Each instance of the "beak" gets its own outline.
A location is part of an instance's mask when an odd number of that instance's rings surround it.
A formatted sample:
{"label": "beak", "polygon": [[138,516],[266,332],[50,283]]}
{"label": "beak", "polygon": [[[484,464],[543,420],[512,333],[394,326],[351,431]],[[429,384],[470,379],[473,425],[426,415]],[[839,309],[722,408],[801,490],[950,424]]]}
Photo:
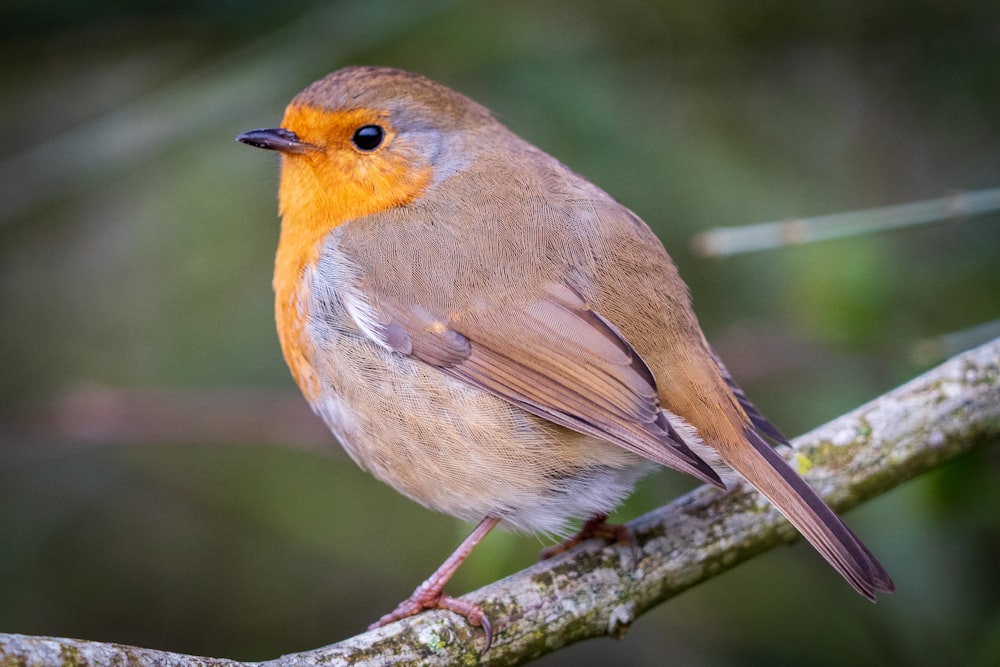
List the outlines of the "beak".
{"label": "beak", "polygon": [[301,154],[311,151],[315,148],[312,144],[301,141],[295,133],[283,128],[275,128],[271,129],[258,129],[245,132],[236,137],[236,141],[252,146],[264,149],[277,151],[282,153]]}

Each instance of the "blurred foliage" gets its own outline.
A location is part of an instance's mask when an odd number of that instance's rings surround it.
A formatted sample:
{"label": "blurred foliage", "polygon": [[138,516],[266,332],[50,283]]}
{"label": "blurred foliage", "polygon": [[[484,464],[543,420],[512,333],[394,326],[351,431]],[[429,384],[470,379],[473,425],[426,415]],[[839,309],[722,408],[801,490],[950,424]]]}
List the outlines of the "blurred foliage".
{"label": "blurred foliage", "polygon": [[[5,413],[48,402],[79,386],[205,388],[265,387],[294,391],[273,336],[269,268],[276,238],[276,161],[231,141],[240,130],[277,124],[287,99],[315,78],[348,63],[388,64],[426,73],[489,105],[510,127],[609,190],[657,229],[689,283],[703,327],[757,404],[789,434],[797,434],[912,377],[932,361],[915,354],[925,340],[1000,318],[1000,218],[995,214],[941,226],[708,261],[687,250],[691,235],[708,228],[903,202],[1000,184],[999,10],[994,2],[683,2],[364,2],[29,2],[15,0],[0,7],[0,117],[7,147],[0,162],[0,406]],[[197,446],[107,448],[46,457],[48,440],[16,441],[0,432],[0,447],[40,452],[35,463],[11,464],[0,450],[0,631],[75,636],[227,657],[258,659],[322,645],[361,630],[406,595],[457,544],[469,527],[419,508],[357,470],[344,456],[324,459],[280,448]],[[874,606],[864,603],[803,545],[767,555],[676,599],[640,620],[624,642],[593,641],[539,661],[543,664],[660,664],[665,656],[686,665],[997,664],[1000,660],[1000,501],[995,448],[958,462],[851,513],[849,520],[893,573],[900,592]],[[450,590],[463,591],[527,565],[542,542],[500,533],[489,538],[457,576]],[[624,519],[666,501],[688,484],[666,472],[644,482],[620,516]]]}

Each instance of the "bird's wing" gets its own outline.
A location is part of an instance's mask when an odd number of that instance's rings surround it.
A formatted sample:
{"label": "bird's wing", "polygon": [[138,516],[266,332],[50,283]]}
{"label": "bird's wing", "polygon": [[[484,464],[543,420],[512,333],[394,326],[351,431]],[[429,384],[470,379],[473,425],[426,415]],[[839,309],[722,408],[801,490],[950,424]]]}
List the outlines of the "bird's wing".
{"label": "bird's wing", "polygon": [[548,286],[542,297],[520,308],[470,310],[439,319],[418,308],[407,308],[382,300],[380,317],[385,321],[381,343],[399,353],[411,355],[456,378],[490,392],[534,414],[581,433],[605,439],[649,459],[718,486],[724,486],[716,472],[686,445],[660,408],[655,380],[648,366],[614,325],[590,308],[578,292],[566,284]]}

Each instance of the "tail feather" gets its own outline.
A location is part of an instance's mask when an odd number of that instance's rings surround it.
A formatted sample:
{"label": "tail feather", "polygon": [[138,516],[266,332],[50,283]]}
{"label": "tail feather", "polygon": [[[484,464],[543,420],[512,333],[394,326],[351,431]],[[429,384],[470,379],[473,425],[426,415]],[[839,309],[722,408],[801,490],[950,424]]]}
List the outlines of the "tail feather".
{"label": "tail feather", "polygon": [[709,348],[712,357],[729,389],[743,410],[760,433],[775,442],[786,445],[790,445],[788,440],[756,407],[749,399],[743,389],[735,380],[721,358],[713,348]]}
{"label": "tail feather", "polygon": [[825,503],[811,487],[753,429],[747,429],[747,439],[752,447],[742,444],[721,450],[725,461],[741,474],[771,502],[845,579],[860,594],[874,602],[877,593],[894,591],[894,584],[885,569],[861,541]]}

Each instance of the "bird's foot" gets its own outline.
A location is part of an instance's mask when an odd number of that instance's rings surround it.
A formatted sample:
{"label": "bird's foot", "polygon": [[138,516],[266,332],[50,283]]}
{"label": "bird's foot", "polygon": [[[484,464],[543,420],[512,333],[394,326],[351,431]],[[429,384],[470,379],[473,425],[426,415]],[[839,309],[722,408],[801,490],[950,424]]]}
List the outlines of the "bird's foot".
{"label": "bird's foot", "polygon": [[546,560],[569,550],[586,540],[593,539],[612,540],[618,544],[631,546],[634,561],[638,561],[639,557],[637,546],[629,528],[623,524],[612,524],[606,523],[607,515],[598,515],[585,522],[576,534],[551,547],[544,549],[540,554],[540,560]]}
{"label": "bird's foot", "polygon": [[464,617],[471,625],[483,628],[486,638],[486,644],[483,650],[484,654],[492,645],[493,635],[492,626],[489,619],[479,606],[472,602],[444,595],[441,590],[433,590],[421,586],[416,589],[411,597],[401,603],[391,612],[383,616],[367,628],[371,630],[386,625],[395,621],[415,615],[426,609],[442,609],[449,610]]}

